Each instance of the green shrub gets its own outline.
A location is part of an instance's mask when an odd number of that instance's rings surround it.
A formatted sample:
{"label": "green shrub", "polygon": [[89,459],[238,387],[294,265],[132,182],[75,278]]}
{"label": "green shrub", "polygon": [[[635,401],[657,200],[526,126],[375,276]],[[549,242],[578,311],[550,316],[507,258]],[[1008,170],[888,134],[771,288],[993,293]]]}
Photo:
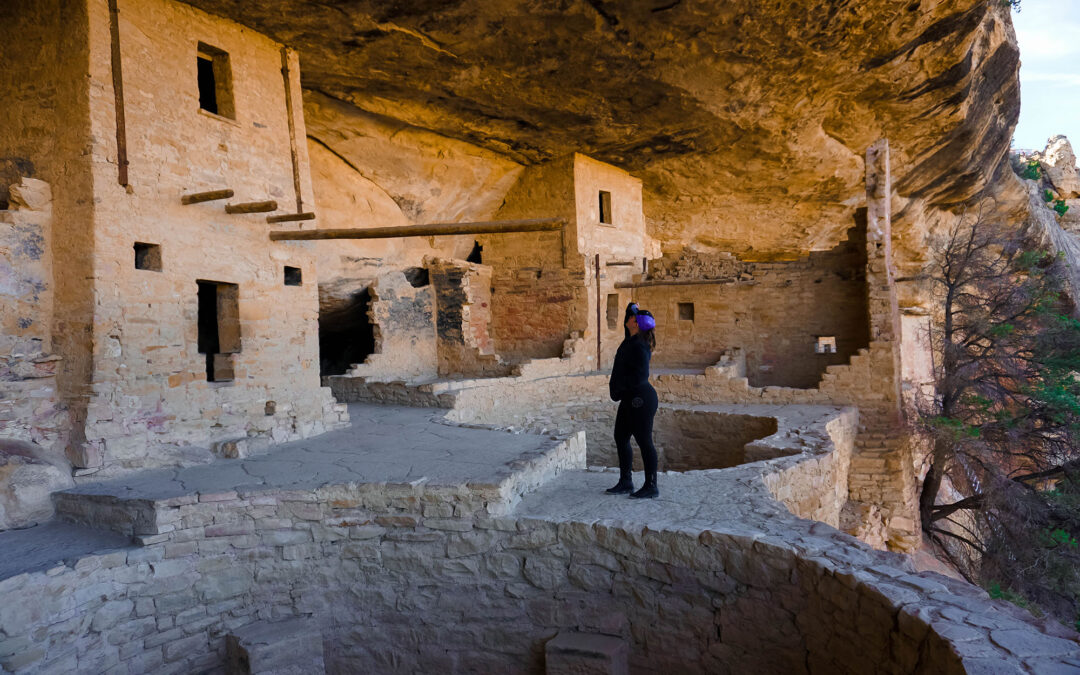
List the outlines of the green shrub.
{"label": "green shrub", "polygon": [[1042,176],[1042,170],[1039,162],[1035,160],[1029,160],[1026,164],[1021,174],[1021,177],[1028,180],[1039,180]]}

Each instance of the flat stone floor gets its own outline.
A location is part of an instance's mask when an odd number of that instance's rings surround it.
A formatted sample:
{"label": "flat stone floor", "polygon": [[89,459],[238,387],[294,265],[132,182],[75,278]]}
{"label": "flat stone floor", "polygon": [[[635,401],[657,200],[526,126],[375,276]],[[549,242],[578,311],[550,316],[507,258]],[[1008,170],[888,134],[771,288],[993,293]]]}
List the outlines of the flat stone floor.
{"label": "flat stone floor", "polygon": [[523,457],[537,454],[559,444],[553,437],[450,426],[437,421],[446,412],[440,409],[360,404],[349,404],[351,425],[307,440],[283,444],[257,456],[183,468],[146,471],[65,491],[71,493],[116,496],[125,499],[166,499],[183,495],[214,493],[233,490],[284,489],[311,489],[332,484],[436,480],[440,482],[498,482],[513,473],[508,464]]}
{"label": "flat stone floor", "polygon": [[66,560],[79,558],[91,553],[132,546],[130,538],[116,533],[86,528],[79,525],[57,522],[52,522],[25,529],[0,532],[0,581],[19,574],[47,570]]}
{"label": "flat stone floor", "polygon": [[[360,404],[349,404],[351,426],[309,439],[277,446],[266,453],[244,459],[217,461],[211,464],[174,469],[149,470],[97,483],[88,483],[67,491],[81,494],[111,495],[124,499],[158,500],[198,493],[217,493],[230,490],[289,489],[313,489],[327,484],[429,481],[444,483],[496,483],[513,474],[509,464],[524,457],[533,457],[560,443],[553,437],[450,426],[439,422],[444,410]],[[128,537],[83,526],[53,521],[36,527],[0,532],[0,579],[53,567],[57,563],[89,554],[132,545]]]}

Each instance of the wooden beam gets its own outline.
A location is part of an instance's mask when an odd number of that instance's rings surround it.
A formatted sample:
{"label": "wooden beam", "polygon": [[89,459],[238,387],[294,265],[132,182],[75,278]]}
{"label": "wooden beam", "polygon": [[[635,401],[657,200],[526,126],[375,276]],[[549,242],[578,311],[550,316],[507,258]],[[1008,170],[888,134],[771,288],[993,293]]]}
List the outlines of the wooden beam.
{"label": "wooden beam", "polygon": [[118,175],[118,184],[125,187],[129,186],[129,163],[127,151],[126,116],[124,100],[120,37],[119,12],[117,0],[109,0],[111,49],[111,71],[114,96]]}
{"label": "wooden beam", "polygon": [[226,204],[225,209],[226,213],[233,214],[263,213],[278,210],[277,202],[272,199],[267,201],[242,203],[232,204]]}
{"label": "wooden beam", "polygon": [[181,203],[187,205],[230,198],[234,196],[234,191],[230,189],[217,190],[197,193],[188,194],[181,197]]}
{"label": "wooden beam", "polygon": [[524,232],[561,231],[568,222],[562,218],[537,219],[494,221],[463,223],[439,223],[393,227],[378,227],[358,229],[340,229],[297,231],[274,231],[270,233],[270,239],[275,241],[290,240],[368,239],[379,239],[421,236],[441,236],[483,234],[498,234]]}
{"label": "wooden beam", "polygon": [[306,212],[302,213],[294,213],[288,214],[267,216],[266,220],[269,223],[276,223],[315,220],[316,215],[312,212]]}
{"label": "wooden beam", "polygon": [[287,120],[290,142],[290,154],[297,213],[303,212],[303,204],[301,192],[301,185],[296,134],[289,62],[289,49],[283,46],[280,51],[281,61],[281,71],[284,83]]}
{"label": "wooden beam", "polygon": [[658,280],[634,282],[615,283],[615,288],[619,289],[626,288],[631,289],[636,288],[660,286],[713,285],[732,285],[738,283],[739,279],[730,278],[726,279],[703,279],[681,280]]}

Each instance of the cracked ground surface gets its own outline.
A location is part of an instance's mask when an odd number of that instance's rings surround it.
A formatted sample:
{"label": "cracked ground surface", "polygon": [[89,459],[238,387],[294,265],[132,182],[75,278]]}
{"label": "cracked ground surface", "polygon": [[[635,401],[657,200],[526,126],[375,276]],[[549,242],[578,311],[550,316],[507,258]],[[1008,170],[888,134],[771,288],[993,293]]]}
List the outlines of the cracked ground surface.
{"label": "cracked ground surface", "polygon": [[361,404],[349,405],[350,426],[305,440],[279,445],[266,453],[244,459],[220,460],[206,465],[146,471],[111,480],[80,486],[64,492],[93,495],[111,495],[126,499],[160,500],[183,495],[217,493],[231,490],[310,489],[326,485],[356,482],[407,482],[429,480],[460,482],[497,482],[513,473],[508,463],[538,454],[559,443],[551,437],[453,426],[440,422],[444,410]]}
{"label": "cracked ground surface", "polygon": [[[94,495],[110,495],[125,499],[159,500],[198,493],[217,493],[233,490],[311,489],[330,484],[386,482],[496,483],[512,474],[511,462],[537,456],[559,443],[553,437],[451,426],[441,421],[444,410],[359,404],[350,404],[350,426],[302,441],[280,445],[259,456],[175,469],[151,470],[74,488],[66,492]],[[25,529],[0,532],[0,579],[50,568],[60,561],[73,560],[90,553],[131,546],[129,537],[84,526],[55,521]]]}

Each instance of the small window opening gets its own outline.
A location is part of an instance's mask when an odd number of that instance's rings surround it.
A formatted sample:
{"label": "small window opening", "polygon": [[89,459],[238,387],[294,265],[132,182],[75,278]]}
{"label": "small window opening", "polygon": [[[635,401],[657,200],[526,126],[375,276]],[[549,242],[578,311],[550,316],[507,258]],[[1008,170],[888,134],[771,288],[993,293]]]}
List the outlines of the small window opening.
{"label": "small window opening", "polygon": [[474,241],[474,245],[473,248],[466,259],[467,262],[477,264],[482,264],[482,252],[483,248],[478,241]]}
{"label": "small window opening", "polygon": [[620,304],[619,294],[607,294],[606,309],[607,324],[609,329],[616,329],[619,327],[620,313]]}
{"label": "small window opening", "polygon": [[284,266],[284,285],[289,286],[302,286],[302,273],[301,268],[288,266]]}
{"label": "small window opening", "polygon": [[214,114],[235,120],[235,113],[233,101],[232,78],[229,56],[226,51],[199,42],[197,56],[200,108]]}
{"label": "small window opening", "polygon": [[407,281],[415,288],[427,287],[430,283],[429,271],[425,268],[421,267],[412,267],[404,270],[404,275]]}
{"label": "small window opening", "polygon": [[233,355],[241,351],[240,327],[238,305],[238,284],[198,280],[198,352],[205,355],[207,382],[228,382],[234,379]]}
{"label": "small window opening", "polygon": [[686,320],[691,322],[695,320],[695,310],[694,303],[678,303],[678,316],[679,320]]}
{"label": "small window opening", "polygon": [[607,191],[599,191],[599,223],[612,224],[612,213],[611,194]]}
{"label": "small window opening", "polygon": [[162,271],[162,257],[160,245],[137,242],[134,245],[134,252],[135,268],[141,270],[158,271]]}
{"label": "small window opening", "polygon": [[817,338],[815,348],[815,353],[820,354],[835,354],[837,351],[835,336],[823,336]]}

